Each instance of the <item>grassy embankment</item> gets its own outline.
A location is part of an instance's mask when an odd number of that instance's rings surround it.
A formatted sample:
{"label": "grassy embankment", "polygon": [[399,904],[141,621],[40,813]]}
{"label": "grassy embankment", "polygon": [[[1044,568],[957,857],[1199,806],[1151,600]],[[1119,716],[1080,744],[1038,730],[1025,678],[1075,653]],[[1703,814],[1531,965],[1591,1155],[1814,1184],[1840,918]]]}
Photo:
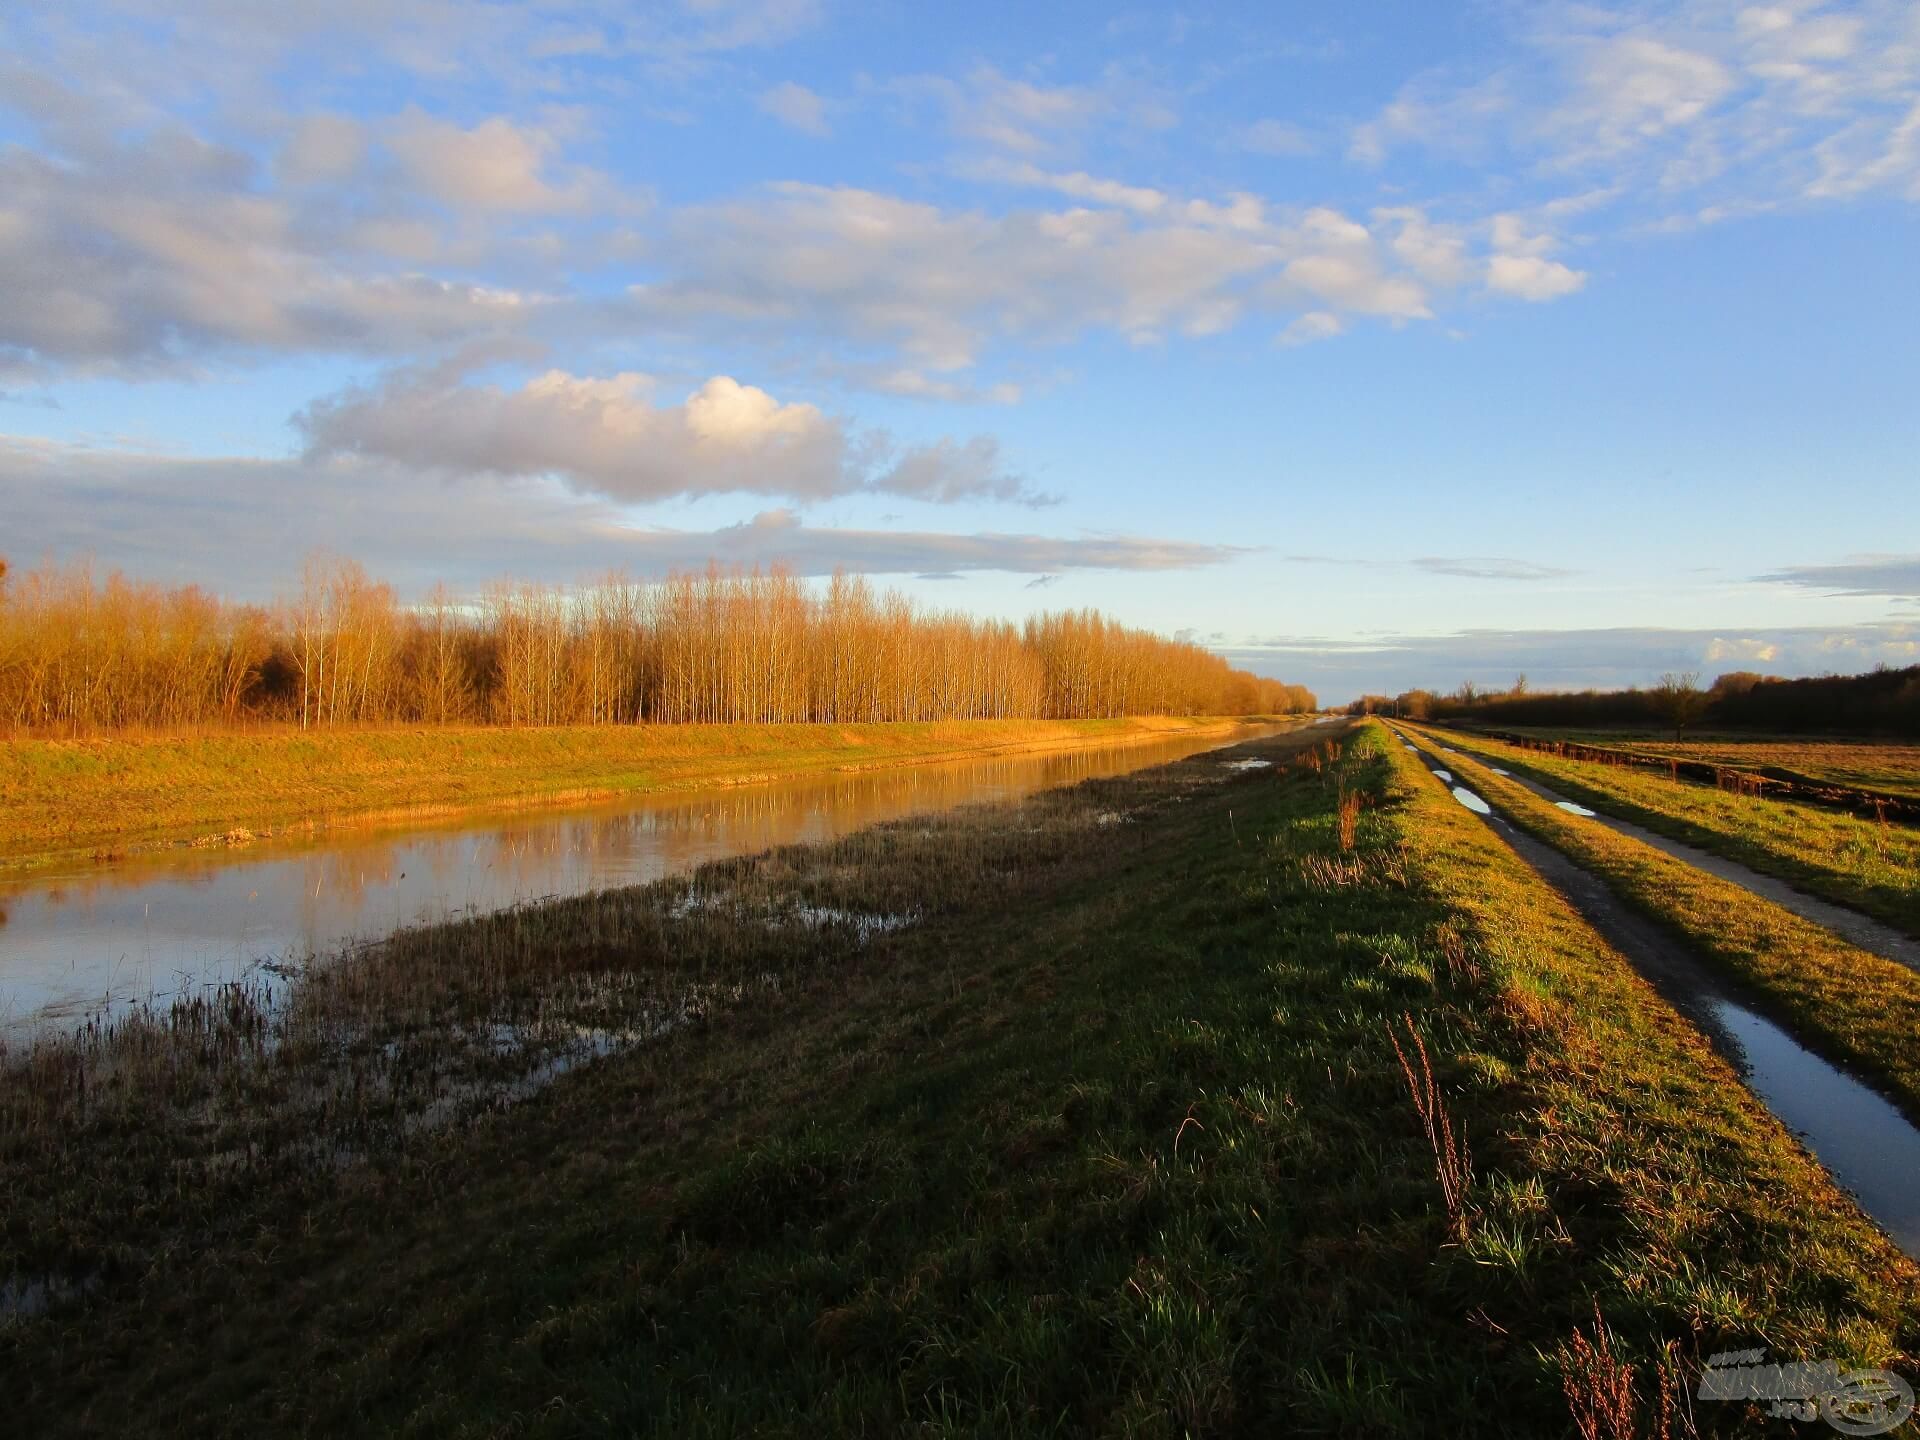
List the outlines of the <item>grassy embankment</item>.
{"label": "grassy embankment", "polygon": [[519,804],[593,800],[631,791],[666,791],[809,774],[1231,731],[1240,720],[1146,717],[1087,721],[961,721],[899,724],[394,728],[197,734],[179,737],[0,741],[0,869],[61,857],[194,841],[244,838],[298,826],[409,817]]}
{"label": "grassy embankment", "polygon": [[1565,740],[1629,751],[1662,759],[1692,760],[1745,772],[1802,779],[1815,783],[1878,791],[1920,799],[1920,745],[1891,741],[1844,741],[1786,736],[1697,733],[1693,738],[1676,741],[1670,735],[1641,730],[1568,729],[1522,727],[1514,731],[1544,740]]}
{"label": "grassy embankment", "polygon": [[[708,867],[694,879],[423,930],[309,980],[279,1021],[238,1005],[198,1026],[138,1026],[1,1089],[9,1262],[99,1275],[86,1299],[0,1333],[13,1417],[29,1432],[808,1434],[1555,1434],[1569,1427],[1558,1355],[1600,1307],[1650,1409],[1654,1367],[1735,1345],[1911,1369],[1920,1346],[1920,1272],[1875,1231],[1695,1034],[1536,877],[1371,725],[1338,763],[1312,733],[1249,746],[1275,768],[1233,772],[1211,757]],[[479,1097],[439,1130],[406,1124],[434,1092],[471,1080],[505,1031],[563,1037],[657,1027],[678,1023],[503,1110]],[[1441,1103],[1429,1130],[1408,1100],[1431,1054]],[[1751,1414],[1703,1403],[1709,1433],[1749,1433]],[[912,913],[897,929],[856,919]]]}
{"label": "grassy embankment", "polygon": [[1812,894],[1866,913],[1911,935],[1920,936],[1920,828],[1865,819],[1815,805],[1765,799],[1624,767],[1553,756],[1452,729],[1428,731],[1435,740],[1533,778],[1569,798],[1785,880]]}
{"label": "grassy embankment", "polygon": [[[1409,726],[1431,747],[1444,743],[1456,753],[1437,756],[1457,777],[1524,829],[1555,847],[1607,882],[1620,897],[1684,937],[1693,949],[1750,987],[1763,1007],[1818,1049],[1879,1080],[1908,1115],[1920,1121],[1920,973],[1865,950],[1731,882],[1717,878],[1589,819],[1571,814],[1488,769],[1484,757],[1497,749],[1491,742]],[[1593,800],[1623,814],[1627,808],[1598,793]],[[1492,758],[1519,770],[1518,758],[1495,752]],[[1561,790],[1560,776],[1544,773],[1541,778]],[[1680,794],[1710,796],[1719,792],[1688,789]]]}

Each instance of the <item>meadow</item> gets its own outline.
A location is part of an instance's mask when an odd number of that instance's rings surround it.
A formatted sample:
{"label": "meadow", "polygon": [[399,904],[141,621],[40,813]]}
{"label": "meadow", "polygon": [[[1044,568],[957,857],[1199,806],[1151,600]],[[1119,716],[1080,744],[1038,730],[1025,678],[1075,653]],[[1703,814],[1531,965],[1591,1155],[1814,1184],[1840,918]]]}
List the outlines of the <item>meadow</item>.
{"label": "meadow", "polygon": [[1756,796],[1743,790],[1670,779],[1664,773],[1559,756],[1455,730],[1433,732],[1450,745],[1539,780],[1572,799],[1789,881],[1807,892],[1872,916],[1912,936],[1920,936],[1920,828],[1830,807]]}
{"label": "meadow", "polygon": [[1750,1433],[1747,1406],[1684,1400],[1702,1357],[1734,1346],[1911,1369],[1920,1346],[1920,1271],[1870,1224],[1704,1042],[1540,879],[1374,723],[1332,738],[1313,729],[1005,805],[973,807],[709,866],[688,878],[405,933],[300,975],[36,1048],[0,1088],[0,1159],[10,1200],[0,1237],[16,1315],[0,1342],[16,1422],[37,1433],[790,1434],[1519,1434]]}
{"label": "meadow", "polygon": [[1531,730],[1524,732],[1542,739],[1564,739],[1610,747],[1653,757],[1696,761],[1760,776],[1803,780],[1813,783],[1875,791],[1920,799],[1920,745],[1895,741],[1836,740],[1824,738],[1706,733],[1678,741],[1668,735],[1638,730]]}

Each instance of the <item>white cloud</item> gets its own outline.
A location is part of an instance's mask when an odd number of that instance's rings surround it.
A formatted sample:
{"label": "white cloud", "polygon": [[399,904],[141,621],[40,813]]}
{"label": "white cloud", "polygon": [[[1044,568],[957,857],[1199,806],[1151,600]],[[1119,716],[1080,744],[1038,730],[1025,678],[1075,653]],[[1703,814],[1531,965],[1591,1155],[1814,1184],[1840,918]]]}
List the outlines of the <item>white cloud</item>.
{"label": "white cloud", "polygon": [[1584,286],[1587,276],[1559,262],[1530,255],[1494,255],[1487,263],[1487,285],[1490,290],[1534,302],[1556,299],[1576,292]]}
{"label": "white cloud", "polygon": [[883,431],[857,432],[809,403],[780,403],[768,391],[715,375],[679,403],[659,403],[653,377],[634,373],[584,378],[553,369],[516,388],[460,383],[447,372],[391,376],[382,384],[317,401],[298,417],[312,459],[351,455],[387,461],[425,472],[560,478],[577,490],[635,502],[713,493],[747,493],[817,499],[875,489],[940,503],[966,499],[1029,499],[1021,480],[1007,471],[990,436],[899,450]]}
{"label": "white cloud", "polygon": [[[1403,322],[1431,318],[1439,301],[1484,276],[1487,227],[1436,223],[1412,205],[1376,211],[1370,222],[1327,207],[1277,215],[1254,195],[1203,201],[1015,162],[974,168],[976,176],[1074,190],[1110,203],[1003,212],[951,209],[862,189],[785,183],[733,201],[681,211],[655,255],[663,278],[630,293],[636,324],[690,325],[723,320],[787,339],[806,332],[858,347],[898,348],[905,362],[885,371],[936,379],[975,367],[998,341],[1057,342],[1104,331],[1135,343],[1226,332],[1254,313],[1290,317],[1309,311]],[[1544,264],[1534,289],[1565,280]]]}
{"label": "white cloud", "polygon": [[518,125],[503,117],[492,117],[469,129],[410,110],[397,119],[386,142],[414,185],[448,204],[490,211],[550,211],[580,208],[587,201],[585,182],[578,178],[557,187],[546,174],[558,144],[555,137],[544,130]]}
{"label": "white cloud", "polygon": [[757,102],[760,109],[788,127],[815,137],[825,137],[832,132],[827,119],[827,106],[823,98],[803,85],[789,80],[762,92]]}
{"label": "white cloud", "polygon": [[541,302],[521,292],[382,266],[370,268],[291,201],[247,187],[247,168],[222,162],[208,147],[164,143],[154,136],[107,161],[63,163],[18,147],[0,152],[0,273],[0,368],[32,373],[59,369],[129,371],[178,366],[201,354],[246,348],[389,353],[517,331]]}
{"label": "white cloud", "polygon": [[1512,212],[1494,215],[1490,226],[1493,254],[1486,264],[1486,283],[1489,290],[1535,303],[1560,298],[1584,287],[1587,275],[1549,257],[1558,242],[1551,234],[1530,224],[1526,218]]}
{"label": "white cloud", "polygon": [[349,117],[330,114],[315,114],[298,121],[277,162],[277,173],[286,181],[297,184],[340,181],[348,178],[358,169],[367,148],[367,139],[363,126]]}
{"label": "white cloud", "polygon": [[1728,67],[1713,57],[1648,35],[1628,34],[1583,42],[1577,47],[1572,67],[1573,91],[1547,122],[1566,146],[1566,163],[1621,152],[1699,119],[1735,88],[1735,77]]}
{"label": "white cloud", "polygon": [[1694,196],[1644,228],[1674,230],[1722,218],[1878,192],[1920,201],[1920,10],[1908,0],[1856,0],[1844,6],[1808,0],[1741,6],[1718,0],[1680,0],[1654,9],[1554,3],[1515,10],[1521,57],[1477,75],[1438,71],[1417,77],[1353,133],[1349,154],[1374,166],[1408,145],[1476,161],[1507,160],[1506,183],[1524,184],[1556,171],[1602,175],[1609,190],[1640,200]]}
{"label": "white cloud", "polygon": [[1716,636],[1705,648],[1702,658],[1709,664],[1722,665],[1730,662],[1743,665],[1775,663],[1782,654],[1780,644],[1773,641],[1751,636],[1730,638]]}
{"label": "white cloud", "polygon": [[1310,311],[1295,318],[1279,335],[1278,342],[1284,346],[1295,347],[1338,336],[1345,331],[1345,322],[1337,315],[1324,311]]}
{"label": "white cloud", "polygon": [[1169,196],[1160,190],[1095,176],[1083,171],[1053,173],[1029,162],[990,161],[965,167],[963,173],[973,178],[1026,188],[1044,189],[1078,200],[1132,211],[1142,215],[1153,215],[1164,211],[1169,203]]}

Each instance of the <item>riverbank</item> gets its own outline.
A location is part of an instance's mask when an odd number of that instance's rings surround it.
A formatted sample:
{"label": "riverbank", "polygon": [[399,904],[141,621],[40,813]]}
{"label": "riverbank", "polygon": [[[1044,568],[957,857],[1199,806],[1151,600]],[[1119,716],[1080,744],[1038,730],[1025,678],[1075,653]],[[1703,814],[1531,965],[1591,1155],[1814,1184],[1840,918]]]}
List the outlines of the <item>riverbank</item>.
{"label": "riverbank", "polygon": [[394,728],[0,742],[0,870],[176,845],[242,843],[295,829],[371,823],[559,803],[584,803],[626,794],[747,784],[805,775],[1208,735],[1231,735],[1250,723],[1235,717],[1137,717],[1078,721],[961,721],[893,724]]}
{"label": "riverbank", "polygon": [[[313,974],[263,1011],[244,1000],[58,1050],[0,1091],[7,1285],[51,1297],[0,1332],[17,1421],[37,1434],[1192,1434],[1556,1434],[1615,1392],[1594,1351],[1636,1364],[1640,1416],[1656,1407],[1662,1365],[1686,1394],[1707,1354],[1765,1344],[1779,1357],[1911,1369],[1920,1340],[1920,1276],[1670,1008],[1501,842],[1371,726],[1336,740],[1312,730],[1004,804],[969,807],[713,865],[682,879],[410,932]],[[1723,1402],[1699,1405],[1702,1433],[1747,1433],[1757,1415]]]}

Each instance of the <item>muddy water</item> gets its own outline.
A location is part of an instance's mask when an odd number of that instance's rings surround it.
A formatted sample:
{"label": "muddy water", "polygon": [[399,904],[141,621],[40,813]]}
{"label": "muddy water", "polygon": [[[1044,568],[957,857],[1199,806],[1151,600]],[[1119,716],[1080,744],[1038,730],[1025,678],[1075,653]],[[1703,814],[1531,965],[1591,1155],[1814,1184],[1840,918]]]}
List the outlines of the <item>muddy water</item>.
{"label": "muddy water", "polygon": [[651,881],[718,858],[788,843],[816,842],[899,816],[995,800],[1152,766],[1275,731],[1250,727],[1226,736],[1188,737],[1014,757],[991,758],[626,799],[590,807],[544,810],[395,829],[336,831],[241,849],[168,851],[0,884],[0,1039],[10,1044],[150,997],[162,1000],[244,974],[255,966],[302,959],[409,925],[547,897]]}
{"label": "muddy water", "polygon": [[1783,1027],[1761,1013],[1745,991],[1704,964],[1665,929],[1618,900],[1604,882],[1556,850],[1490,813],[1485,820],[1678,1010],[1694,1022],[1741,1074],[1750,1089],[1857,1199],[1861,1207],[1908,1255],[1920,1256],[1920,1129],[1869,1085],[1805,1047]]}

